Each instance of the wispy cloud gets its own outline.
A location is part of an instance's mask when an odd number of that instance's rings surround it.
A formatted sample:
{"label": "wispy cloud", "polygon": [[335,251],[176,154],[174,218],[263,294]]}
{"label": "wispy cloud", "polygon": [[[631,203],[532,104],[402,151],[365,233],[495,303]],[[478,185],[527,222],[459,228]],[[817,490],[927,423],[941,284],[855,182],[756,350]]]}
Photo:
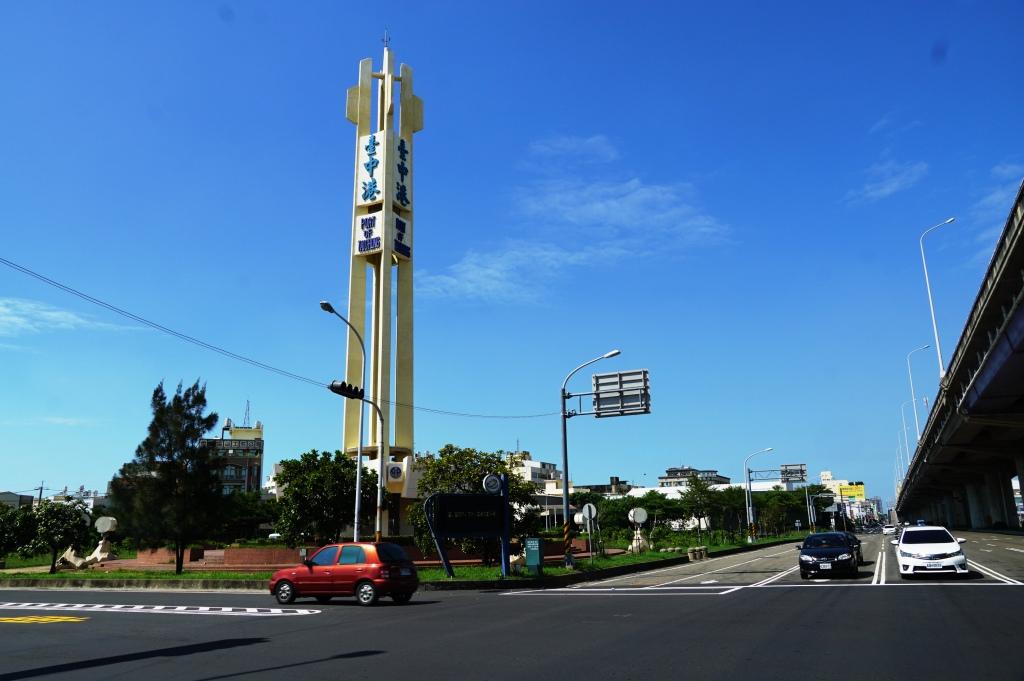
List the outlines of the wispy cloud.
{"label": "wispy cloud", "polygon": [[0,420],[0,425],[7,427],[36,427],[50,425],[64,427],[79,427],[92,425],[94,421],[88,418],[57,416],[42,416],[17,419],[8,419]]}
{"label": "wispy cloud", "polygon": [[891,112],[884,114],[876,123],[874,123],[868,131],[868,134],[871,135],[891,127],[893,119]]}
{"label": "wispy cloud", "polygon": [[1001,180],[1014,180],[1018,182],[1024,177],[1024,165],[1012,163],[999,163],[991,169],[991,175],[995,178]]}
{"label": "wispy cloud", "polygon": [[81,329],[121,329],[128,328],[93,320],[70,311],[55,307],[39,301],[9,297],[0,299],[0,337],[11,337],[53,331],[61,331]]}
{"label": "wispy cloud", "polygon": [[968,212],[968,217],[981,227],[974,240],[979,247],[971,261],[973,264],[986,262],[991,258],[995,244],[1005,226],[1006,219],[1020,186],[1021,180],[1024,175],[1024,166],[1010,163],[1002,163],[993,167],[989,172],[995,182],[985,189],[983,196],[972,205]]}
{"label": "wispy cloud", "polygon": [[874,164],[866,170],[867,180],[861,188],[849,191],[845,197],[848,202],[866,201],[873,202],[890,196],[913,186],[927,174],[929,167],[924,161],[908,162],[899,162],[891,159]]}
{"label": "wispy cloud", "polygon": [[686,183],[651,183],[634,176],[614,178],[614,169],[598,175],[581,171],[578,165],[600,157],[610,162],[619,154],[602,135],[587,139],[592,152],[583,159],[575,157],[578,147],[564,142],[575,138],[552,138],[530,145],[529,154],[561,155],[557,167],[572,167],[572,173],[550,174],[522,185],[512,193],[514,209],[501,233],[531,235],[527,238],[501,241],[485,253],[470,251],[441,272],[419,271],[416,277],[418,294],[433,298],[511,302],[533,302],[541,299],[545,291],[570,268],[590,267],[616,259],[638,257],[655,252],[668,257],[686,248],[723,242],[729,233],[726,226],[697,207],[694,187]]}
{"label": "wispy cloud", "polygon": [[561,159],[572,158],[578,161],[587,162],[609,162],[615,160],[619,157],[618,149],[603,135],[594,135],[590,137],[568,136],[554,136],[532,142],[528,147],[529,155],[535,158],[552,158],[557,157]]}

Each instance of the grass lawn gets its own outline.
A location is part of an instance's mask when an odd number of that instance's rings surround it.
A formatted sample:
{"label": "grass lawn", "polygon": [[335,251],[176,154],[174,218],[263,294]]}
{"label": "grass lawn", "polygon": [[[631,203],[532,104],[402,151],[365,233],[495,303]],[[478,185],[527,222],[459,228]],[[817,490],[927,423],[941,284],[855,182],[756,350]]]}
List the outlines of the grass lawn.
{"label": "grass lawn", "polygon": [[[63,570],[54,575],[43,573],[6,573],[2,577],[9,578],[62,579],[93,579],[223,580],[227,581],[246,580],[269,580],[272,572],[187,571],[180,575],[168,570],[93,570],[73,571]],[[589,558],[576,558],[576,571],[584,573],[619,566],[643,563],[652,563],[682,556],[686,553],[649,551],[639,554],[627,553],[605,557],[595,556],[592,562]],[[490,581],[500,579],[500,569],[496,566],[489,567],[457,565],[453,567],[457,581]],[[443,582],[449,580],[442,567],[424,567],[419,570],[420,582]],[[796,541],[806,537],[806,533],[792,533],[784,536],[758,540],[757,544],[784,540]],[[560,565],[547,564],[544,568],[544,576],[554,576],[567,574],[571,571]],[[746,544],[728,544],[717,546],[708,545],[708,550],[711,554]],[[49,557],[41,562],[14,564],[8,559],[8,567],[27,567],[33,565],[49,565]],[[527,575],[510,577],[515,581],[532,579]]]}

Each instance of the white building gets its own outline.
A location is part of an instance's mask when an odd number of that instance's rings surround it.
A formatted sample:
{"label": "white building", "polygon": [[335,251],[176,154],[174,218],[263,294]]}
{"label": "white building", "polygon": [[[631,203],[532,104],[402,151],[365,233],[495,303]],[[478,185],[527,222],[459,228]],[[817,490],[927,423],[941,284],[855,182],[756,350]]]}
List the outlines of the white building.
{"label": "white building", "polygon": [[511,471],[523,479],[532,483],[538,492],[545,491],[553,481],[556,484],[560,494],[562,473],[556,469],[556,464],[533,460],[529,452],[521,452],[520,457],[520,465]]}

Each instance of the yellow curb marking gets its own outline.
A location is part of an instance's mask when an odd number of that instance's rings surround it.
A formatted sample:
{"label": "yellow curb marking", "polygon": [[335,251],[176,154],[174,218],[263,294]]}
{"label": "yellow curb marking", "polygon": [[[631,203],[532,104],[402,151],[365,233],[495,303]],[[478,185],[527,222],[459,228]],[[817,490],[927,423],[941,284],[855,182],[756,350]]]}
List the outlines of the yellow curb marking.
{"label": "yellow curb marking", "polygon": [[0,623],[33,624],[59,623],[68,622],[80,622],[88,620],[88,617],[65,616],[23,616],[19,617],[0,617]]}

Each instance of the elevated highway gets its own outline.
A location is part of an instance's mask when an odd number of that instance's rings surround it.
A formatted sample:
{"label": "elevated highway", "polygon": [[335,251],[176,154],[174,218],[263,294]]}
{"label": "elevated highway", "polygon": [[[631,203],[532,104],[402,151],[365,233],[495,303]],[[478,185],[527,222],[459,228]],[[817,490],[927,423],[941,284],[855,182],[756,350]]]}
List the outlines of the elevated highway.
{"label": "elevated highway", "polygon": [[1024,288],[1024,184],[1014,202],[970,314],[940,386],[924,430],[899,491],[896,508],[902,520],[924,519],[953,526],[978,528],[991,527],[1020,528],[1010,480],[1017,474],[1024,478]]}

